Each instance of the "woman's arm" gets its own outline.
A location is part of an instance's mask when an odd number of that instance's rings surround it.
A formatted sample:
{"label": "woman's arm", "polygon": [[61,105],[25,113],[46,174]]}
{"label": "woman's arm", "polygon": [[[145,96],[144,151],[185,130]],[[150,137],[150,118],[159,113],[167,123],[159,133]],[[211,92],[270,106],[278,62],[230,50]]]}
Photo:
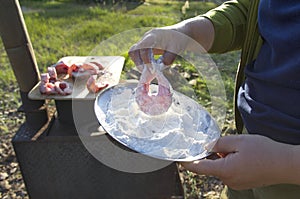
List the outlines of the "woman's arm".
{"label": "woman's arm", "polygon": [[199,50],[199,43],[202,47],[203,51],[207,51],[211,46],[213,42],[214,36],[214,29],[212,23],[207,18],[203,17],[193,17],[195,18],[188,19],[174,25],[159,28],[155,28],[145,33],[139,42],[133,45],[129,51],[130,56],[137,66],[149,63],[150,61],[150,55],[152,50],[154,55],[163,55],[163,61],[165,65],[169,65],[173,62],[177,55],[180,55],[180,53],[187,50],[192,51],[196,49]]}
{"label": "woman's arm", "polygon": [[[211,53],[221,53],[239,49],[242,47],[245,37],[247,29],[248,17],[248,13],[250,5],[250,0],[231,0],[227,1],[216,8],[211,10],[203,15],[201,16],[208,18],[212,23],[214,27],[215,35],[213,44],[209,51]],[[251,1],[257,1],[253,0]]]}
{"label": "woman's arm", "polygon": [[149,63],[150,61],[149,55],[151,50],[154,54],[163,55],[163,61],[165,65],[170,65],[179,53],[185,50],[193,50],[195,45],[191,41],[195,41],[202,46],[205,51],[216,53],[221,53],[241,48],[246,31],[248,7],[250,0],[231,0],[212,10],[203,15],[188,19],[174,25],[165,27],[152,29],[145,34],[140,41],[133,45],[129,51],[129,54],[137,66]]}

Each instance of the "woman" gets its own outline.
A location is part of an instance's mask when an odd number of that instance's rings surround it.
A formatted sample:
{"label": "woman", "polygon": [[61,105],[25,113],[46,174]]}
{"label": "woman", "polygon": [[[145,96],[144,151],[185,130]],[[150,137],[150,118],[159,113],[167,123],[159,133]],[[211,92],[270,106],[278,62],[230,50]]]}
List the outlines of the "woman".
{"label": "woman", "polygon": [[[300,3],[296,0],[233,0],[227,2],[203,15],[183,21],[172,26],[154,29],[146,33],[142,39],[130,49],[129,54],[137,66],[141,67],[150,62],[149,53],[150,49],[155,54],[162,54],[164,64],[169,65],[173,62],[177,54],[183,50],[191,50],[189,44],[182,41],[174,41],[171,35],[175,31],[185,34],[201,44],[208,53],[222,53],[238,49],[242,50],[241,59],[236,80],[236,123],[238,132],[245,130],[248,134],[227,136],[220,138],[212,150],[224,155],[223,157],[215,160],[206,159],[182,164],[188,169],[197,173],[215,176],[219,178],[227,185],[222,194],[222,198],[268,198],[272,199],[281,198],[300,198],[300,192],[300,87]],[[143,48],[146,46],[153,46],[153,48]],[[156,47],[158,41],[160,46]]]}

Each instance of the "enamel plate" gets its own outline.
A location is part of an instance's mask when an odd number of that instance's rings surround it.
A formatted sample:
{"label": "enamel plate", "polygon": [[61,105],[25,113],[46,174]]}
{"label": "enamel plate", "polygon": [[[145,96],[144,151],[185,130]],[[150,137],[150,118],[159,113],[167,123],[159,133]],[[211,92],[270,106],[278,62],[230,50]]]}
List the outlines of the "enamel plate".
{"label": "enamel plate", "polygon": [[[172,104],[168,111],[160,115],[152,116],[148,115],[141,111],[135,100],[135,90],[138,82],[126,82],[110,88],[97,96],[94,107],[96,116],[101,125],[109,135],[120,143],[135,151],[145,155],[160,159],[174,161],[191,161],[203,158],[207,156],[217,140],[220,136],[220,130],[216,122],[206,110],[194,100],[178,92],[173,91]],[[151,84],[151,90],[155,93],[157,89],[157,85]]]}

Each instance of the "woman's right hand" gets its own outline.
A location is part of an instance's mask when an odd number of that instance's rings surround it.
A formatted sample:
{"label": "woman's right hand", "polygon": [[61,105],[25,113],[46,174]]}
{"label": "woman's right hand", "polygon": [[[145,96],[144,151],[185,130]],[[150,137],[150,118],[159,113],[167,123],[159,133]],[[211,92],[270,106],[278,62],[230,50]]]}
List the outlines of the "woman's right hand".
{"label": "woman's right hand", "polygon": [[[154,58],[153,55],[162,55],[161,59],[165,66],[171,65],[175,59],[177,55],[179,55],[186,50],[192,51],[196,49],[198,52],[200,48],[204,52],[208,50],[211,46],[213,42],[214,34],[214,29],[212,23],[208,19],[201,17],[196,17],[183,21],[175,25],[152,29],[144,34],[144,36],[135,44],[131,47],[129,51],[129,55],[136,65],[139,70],[142,71],[144,65],[151,63]],[[201,46],[199,49],[199,45]]]}
{"label": "woman's right hand", "polygon": [[162,61],[164,65],[171,65],[175,59],[177,55],[181,53],[186,47],[186,43],[183,41],[186,36],[183,34],[175,30],[171,27],[165,27],[161,28],[155,28],[145,33],[141,40],[132,46],[129,51],[129,55],[136,65],[141,72],[144,64],[152,63],[155,55],[162,55],[161,61]]}

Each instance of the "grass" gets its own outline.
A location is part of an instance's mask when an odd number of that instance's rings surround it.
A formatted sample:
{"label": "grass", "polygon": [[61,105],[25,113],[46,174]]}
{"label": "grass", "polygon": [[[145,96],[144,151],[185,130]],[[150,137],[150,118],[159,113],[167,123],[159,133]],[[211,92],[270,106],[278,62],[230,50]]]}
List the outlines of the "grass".
{"label": "grass", "polygon": [[121,6],[118,11],[117,6],[111,7],[105,7],[97,5],[84,5],[62,2],[30,2],[24,1],[22,5],[39,11],[30,13],[24,15],[27,26],[36,54],[38,62],[41,67],[54,62],[60,57],[70,54],[77,55],[86,55],[93,49],[94,45],[116,34],[129,29],[144,27],[154,27],[172,24],[179,20],[175,18],[176,14],[162,16],[161,13],[171,13],[175,11],[174,7],[170,10],[167,6],[154,4],[142,5],[133,10],[124,11]]}

